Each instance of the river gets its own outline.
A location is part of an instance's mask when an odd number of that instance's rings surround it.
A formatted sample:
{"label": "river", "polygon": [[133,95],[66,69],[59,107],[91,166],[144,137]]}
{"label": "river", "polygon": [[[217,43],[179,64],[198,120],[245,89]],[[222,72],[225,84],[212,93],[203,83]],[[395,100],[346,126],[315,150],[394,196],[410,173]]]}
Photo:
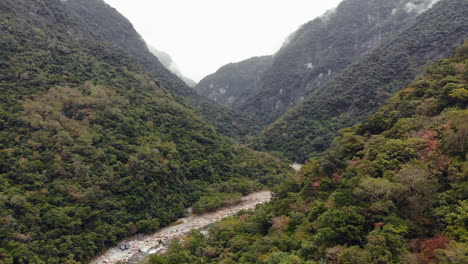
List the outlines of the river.
{"label": "river", "polygon": [[243,197],[240,204],[222,208],[214,212],[201,215],[193,215],[179,219],[176,223],[181,223],[164,228],[153,234],[131,239],[123,242],[128,249],[122,250],[118,247],[111,248],[103,254],[90,262],[90,264],[134,263],[137,262],[149,254],[156,253],[162,253],[166,250],[166,246],[174,239],[181,238],[187,234],[193,229],[200,229],[225,218],[233,215],[242,210],[249,210],[254,209],[256,205],[271,201],[271,192],[267,191],[255,193]]}

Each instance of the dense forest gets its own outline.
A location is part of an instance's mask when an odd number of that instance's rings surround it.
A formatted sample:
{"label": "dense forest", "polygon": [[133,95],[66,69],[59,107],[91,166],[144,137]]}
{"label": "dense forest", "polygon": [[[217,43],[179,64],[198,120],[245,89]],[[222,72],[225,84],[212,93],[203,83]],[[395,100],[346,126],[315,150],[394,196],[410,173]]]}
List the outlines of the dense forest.
{"label": "dense forest", "polygon": [[[294,264],[468,263],[468,31],[468,0],[344,0],[337,10],[302,26],[275,56],[260,57],[227,66],[204,81],[205,89],[219,79],[218,91],[228,98],[239,97],[230,106],[244,111],[238,112],[202,97],[161,64],[128,20],[102,0],[0,0],[0,264],[85,264],[107,249],[127,239],[154,232],[173,223],[191,207],[196,215],[239,203],[245,194],[272,189],[273,202],[258,206],[256,211],[243,211],[211,226],[206,232],[193,231],[186,237],[170,244],[166,254],[148,256],[149,264],[234,263]],[[292,160],[306,163],[296,175],[289,165]],[[295,105],[293,109],[258,134],[260,129]],[[274,101],[279,98],[285,101],[262,109],[264,100]],[[250,89],[259,92],[257,98],[250,98]],[[224,92],[225,81],[235,90]],[[424,9],[407,10],[408,3]],[[243,107],[249,99],[253,108]],[[369,16],[359,16],[361,10]]]}
{"label": "dense forest", "polygon": [[150,264],[212,263],[266,263],[270,264],[331,263],[351,264],[386,263],[468,263],[468,245],[467,219],[468,213],[468,41],[459,47],[452,58],[444,59],[430,67],[424,77],[417,80],[391,98],[382,108],[359,124],[342,130],[329,149],[320,156],[312,159],[304,166],[297,177],[290,178],[274,189],[274,202],[259,207],[255,212],[243,212],[214,225],[206,236],[196,230],[183,240],[172,243],[167,254],[150,256]]}
{"label": "dense forest", "polygon": [[[124,238],[140,233],[150,232],[168,224],[184,214],[185,208],[194,203],[209,190],[217,190],[220,197],[230,198],[229,194],[242,192],[244,185],[259,189],[281,182],[291,170],[288,165],[273,156],[231,144],[232,140],[222,137],[187,105],[181,104],[175,95],[122,50],[89,32],[78,17],[69,12],[62,0],[1,0],[0,5],[0,263],[83,263]],[[221,183],[227,181],[239,188],[224,188]]]}
{"label": "dense forest", "polygon": [[253,141],[252,146],[257,149],[282,152],[290,159],[298,161],[305,161],[323,151],[328,147],[339,130],[357,123],[374,111],[396,92],[409,83],[429,64],[442,58],[450,56],[451,52],[468,37],[468,17],[466,13],[468,9],[468,2],[464,0],[442,0],[420,15],[399,33],[388,41],[383,43],[358,61],[311,93],[309,97],[263,131],[259,137]]}

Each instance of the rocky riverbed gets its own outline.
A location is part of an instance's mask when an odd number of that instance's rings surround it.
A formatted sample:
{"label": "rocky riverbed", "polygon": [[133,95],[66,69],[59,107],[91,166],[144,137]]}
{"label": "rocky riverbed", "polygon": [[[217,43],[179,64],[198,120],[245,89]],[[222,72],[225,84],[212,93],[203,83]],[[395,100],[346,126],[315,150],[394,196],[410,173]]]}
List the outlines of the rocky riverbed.
{"label": "rocky riverbed", "polygon": [[251,194],[242,198],[242,202],[239,204],[222,208],[214,212],[201,215],[193,215],[177,220],[180,224],[167,227],[151,235],[137,237],[130,240],[121,242],[118,246],[110,249],[97,258],[90,262],[90,264],[133,263],[143,258],[149,254],[156,253],[163,253],[166,249],[166,245],[175,239],[183,237],[193,229],[201,229],[222,219],[233,215],[242,210],[247,210],[254,209],[257,204],[261,204],[271,200],[271,192],[266,191]]}

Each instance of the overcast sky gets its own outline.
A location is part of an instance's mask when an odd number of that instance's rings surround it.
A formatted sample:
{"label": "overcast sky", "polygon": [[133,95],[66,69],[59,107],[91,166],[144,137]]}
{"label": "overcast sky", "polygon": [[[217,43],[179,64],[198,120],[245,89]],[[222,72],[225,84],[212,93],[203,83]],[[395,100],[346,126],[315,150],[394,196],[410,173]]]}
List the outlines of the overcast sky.
{"label": "overcast sky", "polygon": [[240,61],[251,57],[272,54],[278,50],[285,39],[301,25],[337,6],[341,0],[104,0],[129,19],[148,44],[158,49],[169,53],[184,75],[197,81],[216,70],[227,63]]}

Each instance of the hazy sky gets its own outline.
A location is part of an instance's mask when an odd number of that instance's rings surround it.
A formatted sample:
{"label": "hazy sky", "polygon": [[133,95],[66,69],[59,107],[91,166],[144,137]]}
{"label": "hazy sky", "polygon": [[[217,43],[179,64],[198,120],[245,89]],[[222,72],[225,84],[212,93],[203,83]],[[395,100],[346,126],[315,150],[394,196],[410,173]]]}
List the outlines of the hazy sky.
{"label": "hazy sky", "polygon": [[197,81],[209,74],[213,73],[220,67],[230,62],[237,62],[251,57],[272,54],[278,50],[285,39],[301,25],[337,6],[341,0],[104,0],[129,19],[148,44],[158,49],[169,53],[184,75]]}

